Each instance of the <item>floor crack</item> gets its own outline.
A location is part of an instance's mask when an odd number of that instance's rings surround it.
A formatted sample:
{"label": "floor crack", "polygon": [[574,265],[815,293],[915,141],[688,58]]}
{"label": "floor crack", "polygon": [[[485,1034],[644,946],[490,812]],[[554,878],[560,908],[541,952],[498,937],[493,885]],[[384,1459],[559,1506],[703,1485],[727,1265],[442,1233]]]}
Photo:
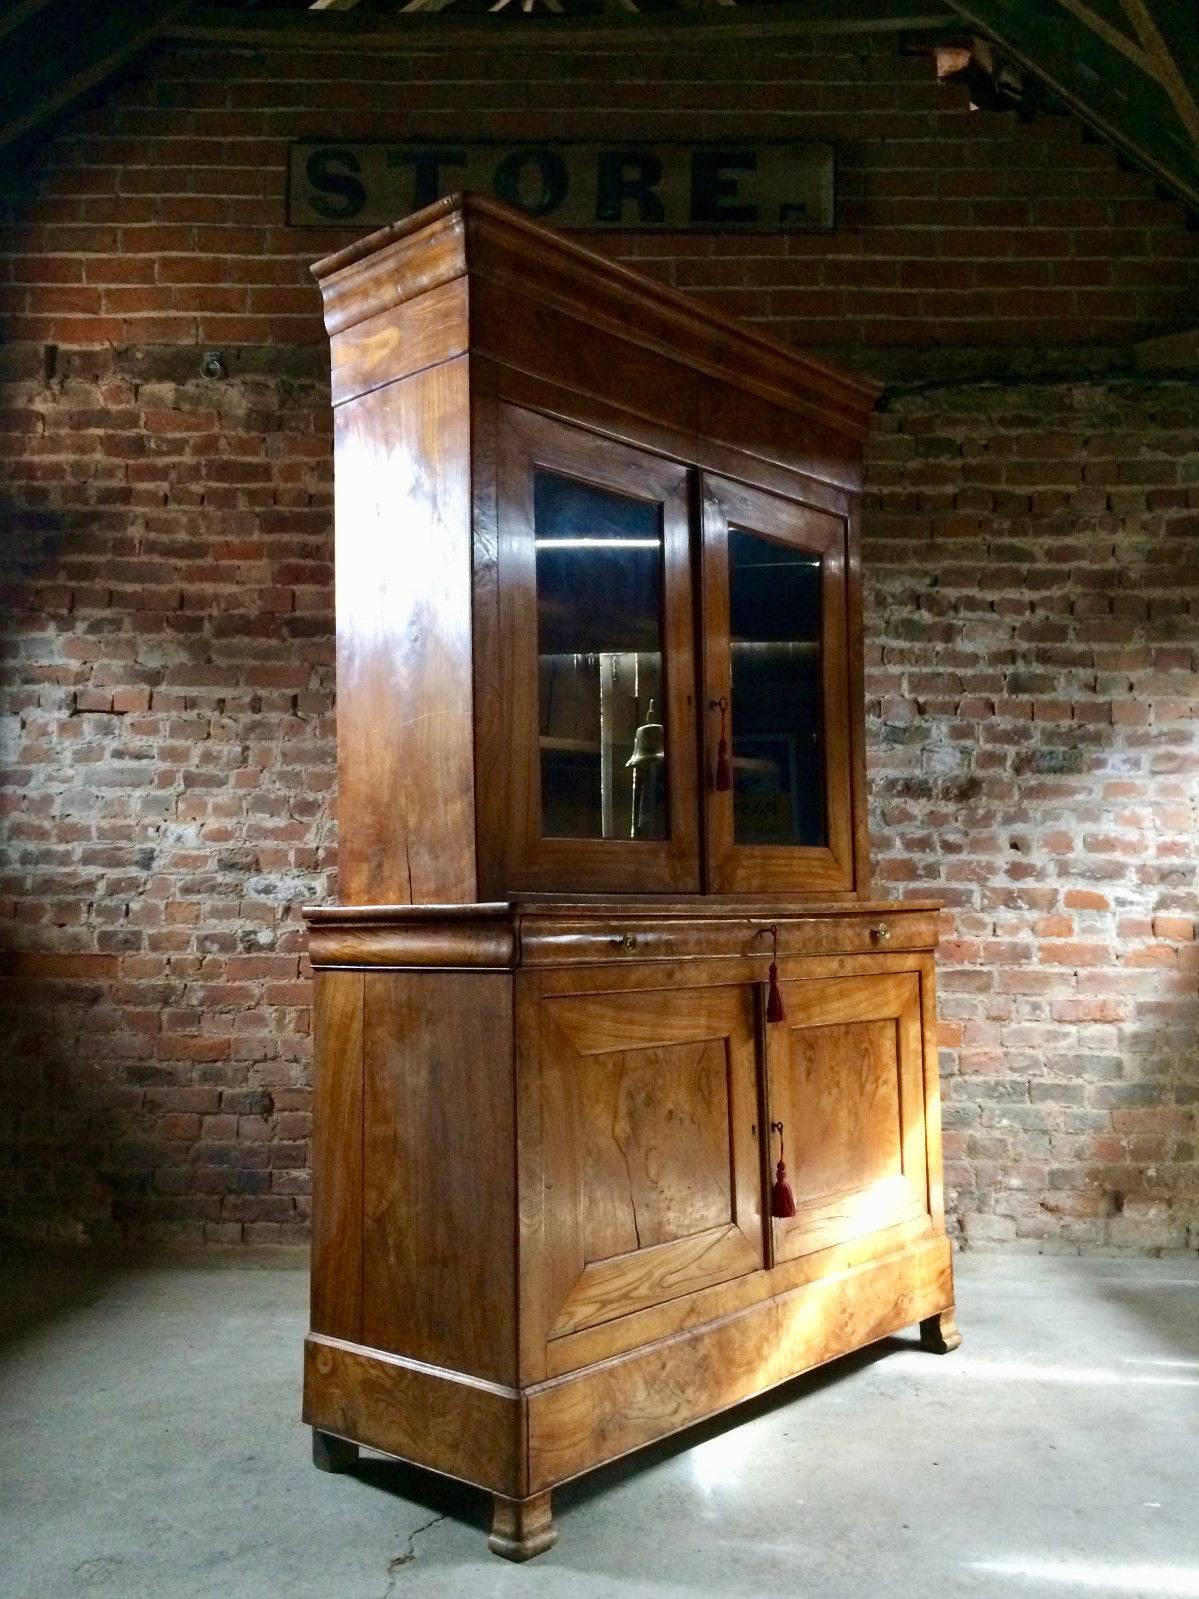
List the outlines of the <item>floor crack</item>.
{"label": "floor crack", "polygon": [[416,1557],[415,1541],[419,1536],[447,1518],[446,1514],[440,1514],[415,1529],[408,1535],[406,1547],[400,1554],[390,1560],[387,1567],[388,1585],[381,1599],[392,1599],[396,1581],[404,1567],[413,1562]]}

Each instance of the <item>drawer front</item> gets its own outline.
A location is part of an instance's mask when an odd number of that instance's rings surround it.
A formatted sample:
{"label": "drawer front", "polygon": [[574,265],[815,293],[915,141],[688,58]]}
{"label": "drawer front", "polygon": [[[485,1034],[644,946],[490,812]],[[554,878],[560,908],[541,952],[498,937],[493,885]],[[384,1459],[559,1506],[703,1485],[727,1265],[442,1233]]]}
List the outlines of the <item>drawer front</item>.
{"label": "drawer front", "polygon": [[757,1135],[759,1090],[752,987],[736,984],[693,990],[563,994],[531,1000],[522,1025],[521,1096],[522,1273],[532,1314],[522,1328],[522,1352],[541,1366],[548,1343],[755,1270],[765,1264],[760,1153]]}
{"label": "drawer front", "polygon": [[663,959],[675,960],[720,957],[760,957],[772,947],[767,930],[777,926],[779,956],[869,953],[934,949],[937,939],[937,919],[933,912],[882,911],[863,913],[851,911],[823,917],[669,918],[639,917],[631,907],[628,916],[607,916],[604,920],[537,915],[522,916],[520,927],[520,963],[529,967]]}

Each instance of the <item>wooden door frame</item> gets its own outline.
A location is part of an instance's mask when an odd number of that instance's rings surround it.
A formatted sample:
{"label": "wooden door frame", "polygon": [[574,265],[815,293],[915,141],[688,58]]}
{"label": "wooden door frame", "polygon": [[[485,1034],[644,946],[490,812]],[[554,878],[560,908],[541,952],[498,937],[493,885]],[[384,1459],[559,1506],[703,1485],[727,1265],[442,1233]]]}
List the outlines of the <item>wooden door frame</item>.
{"label": "wooden door frame", "polygon": [[[710,893],[819,892],[833,896],[854,893],[860,829],[854,817],[862,808],[851,696],[850,641],[855,637],[851,615],[850,527],[847,519],[794,499],[707,472],[701,474],[702,548],[700,579],[703,665],[705,890]],[[715,788],[716,746],[720,731],[719,701],[727,701],[727,740],[732,749],[736,710],[732,702],[729,604],[728,539],[732,526],[820,556],[822,567],[822,680],[827,847],[737,844],[734,837],[733,792]]]}
{"label": "wooden door frame", "polygon": [[[693,595],[688,466],[636,447],[501,401],[496,409],[498,471],[497,544],[500,669],[509,720],[498,731],[503,748],[480,748],[480,769],[497,775],[508,770],[505,890],[608,892],[699,892],[700,883],[693,618]],[[663,527],[662,643],[669,834],[666,840],[544,838],[540,831],[540,763],[537,757],[537,645],[535,559],[532,516],[533,473],[540,467],[622,495],[661,504]]]}

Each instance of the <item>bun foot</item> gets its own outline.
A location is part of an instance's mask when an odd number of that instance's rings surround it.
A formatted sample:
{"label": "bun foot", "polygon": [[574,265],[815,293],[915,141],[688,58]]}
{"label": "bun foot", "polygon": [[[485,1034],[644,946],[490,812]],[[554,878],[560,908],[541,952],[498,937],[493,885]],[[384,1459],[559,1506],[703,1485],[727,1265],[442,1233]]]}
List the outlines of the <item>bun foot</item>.
{"label": "bun foot", "polygon": [[549,1549],[557,1540],[557,1531],[553,1524],[550,1493],[546,1492],[523,1500],[516,1500],[497,1495],[493,1496],[493,1520],[487,1547],[494,1553],[512,1561],[525,1561]]}
{"label": "bun foot", "polygon": [[312,1434],[312,1453],[313,1463],[318,1469],[332,1473],[344,1472],[354,1466],[359,1458],[359,1448],[357,1444],[313,1427]]}
{"label": "bun foot", "polygon": [[954,1306],[920,1322],[920,1337],[921,1347],[927,1351],[939,1354],[947,1354],[961,1345],[962,1337],[956,1326]]}

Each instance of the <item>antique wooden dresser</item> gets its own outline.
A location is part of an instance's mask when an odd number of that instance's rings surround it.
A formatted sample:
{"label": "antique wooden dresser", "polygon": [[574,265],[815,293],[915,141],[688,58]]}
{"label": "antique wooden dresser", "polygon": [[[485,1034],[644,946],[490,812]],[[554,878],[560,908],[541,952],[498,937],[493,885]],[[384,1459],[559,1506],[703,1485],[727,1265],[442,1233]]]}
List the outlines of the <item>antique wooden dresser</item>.
{"label": "antique wooden dresser", "polygon": [[491,1549],[520,1560],[554,1542],[549,1495],[557,1484],[914,1322],[930,1350],[954,1347],[952,1265],[944,1227],[934,1015],[935,905],[870,900],[863,743],[863,658],[856,499],[873,389],[608,262],[501,206],[470,195],[440,202],[316,265],[331,344],[336,440],[337,697],[341,903],[307,911],[316,988],[313,1293],[303,1403],[318,1465],[344,1468],[360,1443],[478,1485],[495,1496]]}

